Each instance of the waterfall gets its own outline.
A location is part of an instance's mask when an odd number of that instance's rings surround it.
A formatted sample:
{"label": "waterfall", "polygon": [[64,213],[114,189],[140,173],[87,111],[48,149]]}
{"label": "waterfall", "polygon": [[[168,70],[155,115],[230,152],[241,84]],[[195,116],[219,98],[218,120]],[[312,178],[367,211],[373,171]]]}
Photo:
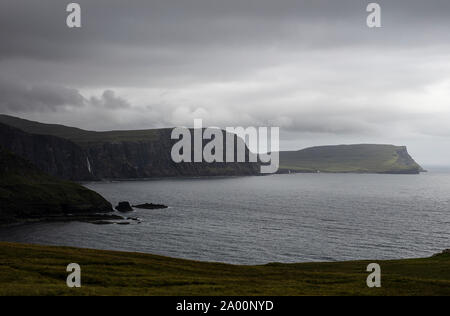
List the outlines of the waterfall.
{"label": "waterfall", "polygon": [[90,162],[88,157],[86,158],[87,160],[87,166],[89,173],[93,174],[92,173],[92,170]]}

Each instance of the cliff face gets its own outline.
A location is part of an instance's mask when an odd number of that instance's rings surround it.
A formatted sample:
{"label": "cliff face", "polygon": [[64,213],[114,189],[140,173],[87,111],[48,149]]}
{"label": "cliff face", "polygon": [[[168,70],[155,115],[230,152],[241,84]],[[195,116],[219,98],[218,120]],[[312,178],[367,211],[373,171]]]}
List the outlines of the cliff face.
{"label": "cliff face", "polygon": [[[174,163],[171,157],[172,146],[178,141],[171,139],[171,129],[133,131],[91,132],[59,125],[48,125],[6,116],[0,116],[0,145],[16,154],[33,162],[39,169],[61,178],[80,181],[107,179],[123,179],[184,176],[224,176],[255,175],[259,174],[260,168],[259,163]],[[235,137],[235,148],[241,139]],[[248,149],[245,154],[248,158]]]}
{"label": "cliff face", "polygon": [[0,223],[10,223],[27,219],[39,219],[50,216],[66,216],[69,214],[81,214],[113,212],[111,204],[104,199],[98,194],[80,185],[70,182],[57,179],[38,170],[36,167],[26,160],[0,148]]}
{"label": "cliff face", "polygon": [[390,169],[383,173],[411,174],[417,174],[425,171],[411,156],[408,151],[406,146],[401,146],[396,148],[396,152],[397,156],[395,162],[391,165]]}
{"label": "cliff face", "polygon": [[63,179],[80,180],[93,180],[94,176],[89,172],[87,156],[82,148],[71,141],[53,136],[29,134],[17,129],[0,123],[0,146],[30,161],[42,171]]}
{"label": "cliff face", "polygon": [[[93,175],[98,178],[105,179],[123,179],[140,178],[190,176],[222,176],[255,175],[259,174],[260,168],[258,163],[177,163],[173,162],[171,155],[172,148],[176,141],[171,139],[171,130],[159,130],[157,140],[144,140],[113,142],[105,142],[85,144],[82,145],[86,152],[91,165],[91,170]],[[235,136],[235,144],[240,140]],[[248,149],[246,155],[248,158]]]}

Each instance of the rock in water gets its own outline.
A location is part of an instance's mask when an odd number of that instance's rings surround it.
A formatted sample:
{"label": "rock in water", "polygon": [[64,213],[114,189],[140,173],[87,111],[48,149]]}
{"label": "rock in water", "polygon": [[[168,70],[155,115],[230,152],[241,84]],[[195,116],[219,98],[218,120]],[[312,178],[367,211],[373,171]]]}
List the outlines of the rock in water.
{"label": "rock in water", "polygon": [[141,209],[146,209],[150,210],[157,209],[164,209],[168,208],[168,206],[160,204],[146,203],[144,204],[142,204],[133,206],[133,207]]}
{"label": "rock in water", "polygon": [[133,210],[133,209],[130,204],[131,203],[124,201],[126,202],[118,202],[120,203],[116,206],[116,210],[120,212],[132,212]]}

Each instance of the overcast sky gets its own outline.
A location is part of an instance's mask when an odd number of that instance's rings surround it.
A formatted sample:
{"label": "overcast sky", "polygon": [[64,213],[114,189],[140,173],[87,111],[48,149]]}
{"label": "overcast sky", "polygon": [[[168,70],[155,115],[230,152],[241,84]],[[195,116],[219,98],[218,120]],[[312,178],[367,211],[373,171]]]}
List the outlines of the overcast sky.
{"label": "overcast sky", "polygon": [[66,25],[66,5],[71,1],[51,0],[2,0],[0,4],[0,112],[39,121],[64,124],[92,130],[155,128],[159,127],[192,126],[194,118],[202,118],[208,126],[281,126],[282,149],[298,149],[312,145],[364,143],[389,143],[407,146],[418,162],[424,164],[450,164],[450,0],[432,0],[378,1],[382,8],[382,29],[369,29],[366,24],[366,5],[372,1],[354,0],[151,0],[134,1],[94,0],[78,1],[82,9],[82,29],[69,29]]}

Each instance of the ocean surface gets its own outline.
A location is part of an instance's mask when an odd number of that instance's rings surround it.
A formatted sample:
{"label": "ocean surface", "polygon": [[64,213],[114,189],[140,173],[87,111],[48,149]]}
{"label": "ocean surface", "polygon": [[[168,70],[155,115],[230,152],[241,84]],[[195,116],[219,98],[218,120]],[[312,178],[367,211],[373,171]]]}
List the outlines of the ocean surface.
{"label": "ocean surface", "polygon": [[143,252],[181,258],[242,264],[263,264],[271,262],[294,262],[335,261],[359,259],[393,259],[429,256],[450,247],[450,173],[430,173],[418,175],[314,174],[279,175],[256,177],[182,179],[97,183],[91,183],[86,186],[100,193],[115,205],[120,201],[129,201],[133,204],[149,202],[168,204],[170,209],[158,210],[138,210],[125,216],[140,217],[141,223],[134,222],[130,225],[97,225],[77,222],[67,223],[38,223],[0,229],[0,240],[42,244]]}

